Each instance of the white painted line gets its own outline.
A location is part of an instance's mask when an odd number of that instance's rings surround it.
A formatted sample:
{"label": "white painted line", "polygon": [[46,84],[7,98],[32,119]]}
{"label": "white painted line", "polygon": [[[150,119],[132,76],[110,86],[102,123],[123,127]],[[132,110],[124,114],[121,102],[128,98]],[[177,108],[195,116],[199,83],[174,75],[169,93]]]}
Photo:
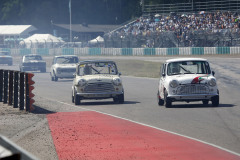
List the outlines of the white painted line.
{"label": "white painted line", "polygon": [[103,114],[117,118],[125,120],[138,124],[152,128],[162,131],[170,133],[176,135],[187,138],[193,140],[209,145],[214,147],[228,152],[235,155],[240,156],[240,154],[227,149],[220,146],[218,146],[214,144],[203,141],[195,138],[184,135],[174,132],[170,131],[160,128],[146,124],[139,122],[135,121],[125,118],[110,114],[102,112],[95,110],[90,109],[78,106],[70,104],[64,102],[58,101],[52,99],[44,98],[46,99],[63,104],[74,107],[75,108],[79,108],[84,110],[97,112]]}

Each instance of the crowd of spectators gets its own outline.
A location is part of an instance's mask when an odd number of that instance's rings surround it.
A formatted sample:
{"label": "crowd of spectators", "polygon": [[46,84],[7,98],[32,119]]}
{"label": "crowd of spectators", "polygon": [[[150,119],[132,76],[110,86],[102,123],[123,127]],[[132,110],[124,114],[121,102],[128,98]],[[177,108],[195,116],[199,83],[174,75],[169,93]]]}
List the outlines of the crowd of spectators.
{"label": "crowd of spectators", "polygon": [[[221,32],[221,30],[228,29],[232,32],[239,32],[240,26],[240,14],[236,12],[227,11],[223,11],[207,12],[202,11],[198,13],[188,13],[184,14],[176,13],[171,13],[167,15],[162,15],[158,14],[146,16],[141,17],[134,22],[124,26],[120,29],[108,35],[109,36],[116,36],[123,37],[131,35],[131,36],[135,36],[139,35],[144,36],[149,36],[153,34],[159,34],[163,32],[172,31],[177,37],[179,41],[184,41],[189,40],[188,36],[190,32],[199,31],[203,31],[215,33],[216,32]],[[151,44],[147,44],[149,48],[149,45]]]}

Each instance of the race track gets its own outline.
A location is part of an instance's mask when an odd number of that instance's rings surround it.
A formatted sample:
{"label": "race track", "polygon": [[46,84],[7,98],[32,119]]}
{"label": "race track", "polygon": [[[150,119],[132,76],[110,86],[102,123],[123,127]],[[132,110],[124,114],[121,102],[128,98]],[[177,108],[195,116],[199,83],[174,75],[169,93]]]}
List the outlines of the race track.
{"label": "race track", "polygon": [[[215,75],[218,81],[218,85],[220,92],[220,103],[219,107],[212,107],[210,104],[205,106],[199,102],[184,103],[174,102],[172,108],[166,108],[163,106],[158,106],[156,97],[158,84],[158,78],[146,78],[130,77],[122,75],[125,93],[125,104],[113,104],[112,99],[108,100],[102,100],[90,101],[84,100],[80,106],[74,106],[71,101],[71,92],[72,80],[60,80],[57,82],[51,82],[49,73],[41,73],[35,72],[34,81],[35,79],[35,88],[34,92],[36,101],[35,105],[38,110],[44,110],[47,116],[47,113],[68,112],[75,112],[90,111],[97,112],[134,122],[141,125],[149,126],[158,130],[170,132],[202,142],[205,144],[207,143],[214,147],[231,154],[239,156],[240,152],[240,79],[240,57],[217,57],[206,57],[209,61],[212,68],[216,73]],[[124,59],[135,58],[161,62],[170,57],[114,57]],[[18,70],[18,64],[15,63],[13,67],[1,66],[3,68]],[[9,137],[17,137],[12,132]],[[47,102],[51,102],[49,105],[43,105]],[[19,137],[17,141],[21,141]]]}

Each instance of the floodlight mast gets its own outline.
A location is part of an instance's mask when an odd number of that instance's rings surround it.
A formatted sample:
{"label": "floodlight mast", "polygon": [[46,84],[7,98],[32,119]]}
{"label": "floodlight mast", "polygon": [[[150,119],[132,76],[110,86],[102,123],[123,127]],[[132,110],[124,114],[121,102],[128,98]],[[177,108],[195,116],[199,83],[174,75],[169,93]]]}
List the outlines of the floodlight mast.
{"label": "floodlight mast", "polygon": [[72,25],[71,12],[71,0],[69,0],[69,7],[70,21],[70,40],[68,41],[72,42]]}

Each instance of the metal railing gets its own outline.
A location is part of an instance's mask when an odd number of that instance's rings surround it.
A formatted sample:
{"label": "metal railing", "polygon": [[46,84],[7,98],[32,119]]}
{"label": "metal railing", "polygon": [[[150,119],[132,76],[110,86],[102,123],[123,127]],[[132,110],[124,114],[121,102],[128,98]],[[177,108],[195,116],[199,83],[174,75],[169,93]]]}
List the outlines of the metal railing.
{"label": "metal railing", "polygon": [[0,102],[3,102],[4,104],[13,105],[14,108],[19,108],[20,110],[33,111],[32,104],[34,100],[31,98],[35,95],[31,93],[33,88],[34,87],[30,87],[31,85],[31,79],[33,75],[32,73],[28,73],[17,71],[6,70],[0,69]]}
{"label": "metal railing", "polygon": [[183,13],[190,12],[209,11],[207,12],[216,11],[239,11],[240,7],[240,1],[238,0],[214,0],[216,1],[212,1],[196,2],[192,1],[192,3],[184,3],[166,4],[143,5],[143,14],[152,14],[156,13],[163,14],[167,14],[172,12]]}

